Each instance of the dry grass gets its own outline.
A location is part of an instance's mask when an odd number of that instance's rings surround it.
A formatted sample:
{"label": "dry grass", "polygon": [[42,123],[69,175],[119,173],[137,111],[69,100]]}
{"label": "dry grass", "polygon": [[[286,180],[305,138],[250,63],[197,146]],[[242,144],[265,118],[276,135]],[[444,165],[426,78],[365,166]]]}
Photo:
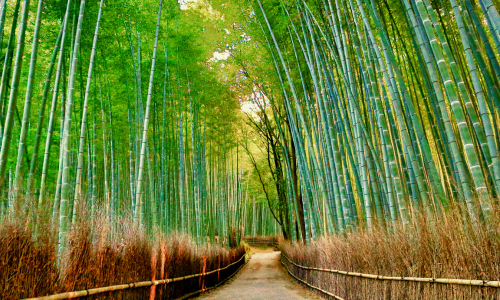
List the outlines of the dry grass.
{"label": "dry grass", "polygon": [[[75,226],[70,233],[68,245],[63,254],[60,263],[60,268],[57,267],[57,240],[51,230],[43,230],[41,234],[35,238],[32,229],[20,222],[4,221],[0,226],[0,299],[15,299],[47,295],[63,292],[134,282],[178,277],[213,270],[227,265],[239,259],[245,251],[243,247],[229,250],[216,245],[199,247],[187,236],[179,234],[172,234],[167,237],[157,234],[155,239],[148,238],[144,232],[122,221],[122,226],[111,235],[110,227],[104,222],[95,221],[93,231],[88,223],[83,222]],[[200,289],[202,285],[206,287],[212,286],[230,274],[240,266],[238,265],[202,279],[196,278],[160,287],[147,288],[104,294],[91,298],[96,299],[168,299],[177,297]]]}
{"label": "dry grass", "polygon": [[56,267],[56,252],[54,240],[51,235],[45,235],[35,241],[29,229],[25,228],[22,224],[15,222],[4,222],[0,227],[0,299],[14,299],[34,295],[34,293],[43,294],[48,294],[55,289],[57,285],[58,271]]}
{"label": "dry grass", "polygon": [[[308,246],[282,243],[281,250],[299,265],[390,276],[449,278],[491,280],[500,280],[500,237],[499,226],[487,229],[477,225],[475,229],[457,208],[446,214],[445,221],[429,221],[421,218],[417,227],[409,225],[405,226],[400,225],[392,233],[379,227],[369,232],[352,232],[343,237],[335,236],[322,238],[314,241]],[[293,266],[283,259],[292,272],[300,278],[346,299],[500,299],[500,289],[451,285],[374,280],[299,269]],[[491,224],[499,224],[497,217]]]}

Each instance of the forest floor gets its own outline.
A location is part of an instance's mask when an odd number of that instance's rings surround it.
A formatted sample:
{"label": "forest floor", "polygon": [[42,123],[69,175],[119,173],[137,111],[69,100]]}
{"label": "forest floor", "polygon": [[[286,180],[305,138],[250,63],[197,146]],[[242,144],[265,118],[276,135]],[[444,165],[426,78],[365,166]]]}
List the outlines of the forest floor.
{"label": "forest floor", "polygon": [[200,295],[197,299],[215,299],[219,300],[234,299],[266,299],[281,300],[323,299],[316,294],[312,292],[289,276],[279,261],[280,251],[275,251],[271,248],[265,249],[251,248],[253,253],[248,263],[233,277],[220,287],[216,289]]}

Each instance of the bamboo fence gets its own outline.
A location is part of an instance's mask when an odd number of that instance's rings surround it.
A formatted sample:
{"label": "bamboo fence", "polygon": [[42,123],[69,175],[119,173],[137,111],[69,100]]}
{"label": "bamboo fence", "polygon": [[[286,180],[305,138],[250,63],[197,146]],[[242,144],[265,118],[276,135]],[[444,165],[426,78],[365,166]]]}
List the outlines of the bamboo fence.
{"label": "bamboo fence", "polygon": [[[180,277],[160,280],[146,281],[131,283],[110,286],[77,291],[68,292],[47,296],[31,298],[26,298],[21,300],[55,300],[70,299],[89,296],[108,292],[112,292],[120,290],[140,288],[167,284],[170,283],[177,282],[193,278],[205,276],[219,272],[239,263],[245,258],[245,254],[243,254],[240,259],[224,267],[207,272]],[[238,272],[244,264],[235,271],[235,272],[213,287],[205,288],[189,294],[192,295],[206,291],[215,288]]]}
{"label": "bamboo fence", "polygon": [[[472,286],[487,287],[500,288],[500,281],[479,280],[459,279],[433,278],[427,278],[396,276],[386,276],[353,272],[320,268],[310,267],[304,266],[297,264],[290,260],[286,255],[282,253],[281,256],[288,260],[291,264],[299,268],[306,270],[312,270],[348,276],[379,280],[398,281],[405,281],[416,282],[431,283],[448,284],[461,285]],[[281,263],[283,261],[280,259]]]}
{"label": "bamboo fence", "polygon": [[[313,285],[312,285],[296,276],[292,273],[286,265],[286,263],[285,265],[281,259],[280,260],[281,264],[282,264],[290,275],[297,280],[302,283],[306,285],[327,295],[332,297],[337,300],[344,300],[344,298],[342,298],[331,293],[327,291]],[[289,261],[291,262],[290,259]]]}

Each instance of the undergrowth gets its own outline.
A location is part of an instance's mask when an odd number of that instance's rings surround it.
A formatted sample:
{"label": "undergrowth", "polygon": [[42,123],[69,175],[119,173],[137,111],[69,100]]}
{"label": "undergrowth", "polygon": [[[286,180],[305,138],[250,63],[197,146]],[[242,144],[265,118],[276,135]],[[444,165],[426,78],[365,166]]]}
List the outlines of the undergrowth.
{"label": "undergrowth", "polygon": [[[80,222],[72,228],[67,246],[64,250],[58,263],[57,256],[57,238],[51,228],[39,229],[36,237],[33,229],[20,221],[5,220],[0,223],[0,299],[18,299],[127,283],[179,277],[218,269],[238,260],[246,252],[242,246],[234,249],[226,249],[218,245],[206,245],[198,247],[188,236],[176,233],[165,236],[158,233],[152,238],[143,231],[125,222],[121,222],[120,228],[111,231],[106,222],[97,222],[91,227],[89,222]],[[85,298],[90,299],[171,299],[214,285],[237,269],[239,264],[204,278],[195,278],[162,286],[109,293]]]}
{"label": "undergrowth", "polygon": [[[442,220],[432,222],[422,216],[415,224],[397,225],[395,229],[389,230],[382,226],[378,226],[369,231],[351,232],[341,236],[331,236],[313,240],[309,245],[281,243],[281,250],[295,263],[307,266],[387,276],[490,280],[500,280],[500,240],[498,216],[492,217],[490,224],[496,224],[487,228],[477,223],[473,225],[464,215],[463,210],[455,208],[447,212]],[[300,269],[290,264],[286,259],[282,258],[287,267],[298,277],[310,283],[345,299],[500,299],[500,288],[473,287],[469,286],[397,281],[377,280]]]}

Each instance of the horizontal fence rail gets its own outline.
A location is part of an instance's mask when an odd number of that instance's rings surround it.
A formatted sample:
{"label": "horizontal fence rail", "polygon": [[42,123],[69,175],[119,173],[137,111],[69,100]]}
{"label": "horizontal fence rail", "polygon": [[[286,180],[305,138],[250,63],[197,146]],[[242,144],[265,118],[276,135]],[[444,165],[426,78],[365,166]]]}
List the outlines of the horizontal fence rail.
{"label": "horizontal fence rail", "polygon": [[260,245],[275,246],[279,245],[279,243],[278,238],[274,237],[246,237],[245,236],[244,241],[251,246]]}
{"label": "horizontal fence rail", "polygon": [[327,295],[332,297],[337,300],[346,300],[334,294],[315,286],[301,279],[293,274],[286,265],[286,263],[285,265],[281,259],[280,260],[281,264],[282,264],[290,275],[297,280],[306,285]]}
{"label": "horizontal fence rail", "polygon": [[[193,278],[198,277],[206,276],[212,274],[222,271],[232,266],[241,262],[245,257],[244,253],[241,258],[234,262],[224,267],[204,273],[189,275],[181,277],[160,280],[146,281],[131,283],[110,286],[77,291],[69,292],[62,293],[48,296],[37,297],[33,298],[26,298],[21,300],[54,300],[71,299],[75,298],[82,297],[121,290],[140,288],[162,285],[170,283],[177,282]],[[188,294],[190,295],[206,291],[215,287],[210,288],[205,288],[196,292]],[[232,276],[242,268],[240,266],[237,271],[228,277],[228,278]],[[216,287],[221,283],[225,281],[225,279],[215,286]]]}
{"label": "horizontal fence rail", "polygon": [[487,287],[500,288],[500,281],[478,280],[457,279],[435,278],[404,277],[404,276],[397,277],[395,276],[384,276],[378,275],[344,271],[328,269],[311,267],[304,266],[297,264],[291,260],[283,253],[281,253],[281,257],[283,257],[289,261],[293,265],[299,268],[306,270],[311,270],[348,276],[379,280],[419,282],[428,283],[450,284],[457,285],[476,286],[483,287]]}
{"label": "horizontal fence rail", "polygon": [[[242,264],[237,270],[227,277],[212,287],[203,288],[199,290],[185,295],[181,297],[176,299],[177,300],[182,300],[187,299],[195,295],[214,289],[218,287],[224,283],[237,273],[239,272],[239,270],[246,264]],[[241,257],[240,260],[241,262]]]}

